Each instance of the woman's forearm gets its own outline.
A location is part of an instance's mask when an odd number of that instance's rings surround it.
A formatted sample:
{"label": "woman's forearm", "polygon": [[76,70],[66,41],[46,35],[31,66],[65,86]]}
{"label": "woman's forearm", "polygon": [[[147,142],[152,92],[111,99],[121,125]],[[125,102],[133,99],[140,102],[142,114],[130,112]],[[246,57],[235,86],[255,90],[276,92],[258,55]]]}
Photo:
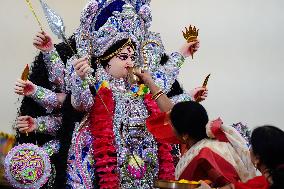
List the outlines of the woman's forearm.
{"label": "woman's forearm", "polygon": [[[152,80],[148,82],[147,86],[148,86],[150,90],[153,95],[153,99],[156,100],[157,104],[158,104],[159,108],[162,112],[167,112],[171,110],[173,106],[174,105],[170,99],[171,98],[168,98],[166,94],[160,92],[161,90],[154,82],[153,80]],[[157,95],[158,93],[162,93],[160,95],[156,96],[156,99],[155,97],[156,93]]]}

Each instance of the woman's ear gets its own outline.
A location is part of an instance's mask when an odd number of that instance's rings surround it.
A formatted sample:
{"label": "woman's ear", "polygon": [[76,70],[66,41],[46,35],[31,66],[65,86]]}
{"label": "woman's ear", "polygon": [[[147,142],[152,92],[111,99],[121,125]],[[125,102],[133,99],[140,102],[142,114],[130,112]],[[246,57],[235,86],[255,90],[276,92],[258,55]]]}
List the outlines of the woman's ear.
{"label": "woman's ear", "polygon": [[188,143],[189,137],[189,136],[185,134],[184,133],[181,137],[183,143],[186,144]]}
{"label": "woman's ear", "polygon": [[253,154],[253,157],[250,158],[252,158],[252,162],[255,167],[255,168],[259,168],[259,167],[261,163],[260,159],[258,155]]}
{"label": "woman's ear", "polygon": [[261,162],[260,158],[257,154],[255,157],[255,162],[258,164],[262,163]]}

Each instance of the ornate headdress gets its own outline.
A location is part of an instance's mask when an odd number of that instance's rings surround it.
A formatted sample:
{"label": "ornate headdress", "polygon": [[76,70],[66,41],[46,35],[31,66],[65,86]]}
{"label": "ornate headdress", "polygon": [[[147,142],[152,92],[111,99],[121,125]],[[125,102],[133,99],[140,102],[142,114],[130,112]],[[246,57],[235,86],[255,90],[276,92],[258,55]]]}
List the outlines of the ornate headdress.
{"label": "ornate headdress", "polygon": [[99,61],[100,60],[104,61],[109,59],[115,56],[121,52],[125,47],[130,46],[131,46],[133,50],[135,49],[132,43],[130,38],[128,38],[128,39],[120,48],[113,52],[108,55],[104,56],[105,57],[100,57]]}
{"label": "ornate headdress", "polygon": [[91,53],[95,56],[99,56],[103,55],[106,50],[115,43],[120,40],[130,38],[132,42],[136,43],[138,49],[139,49],[139,45],[143,40],[146,32],[150,25],[152,19],[151,16],[151,12],[149,6],[149,0],[138,0],[134,1],[124,0],[97,1],[91,0],[83,11],[81,15],[81,22],[80,26],[77,31],[76,38],[77,48],[80,54],[89,54],[88,50],[91,43],[93,48]]}

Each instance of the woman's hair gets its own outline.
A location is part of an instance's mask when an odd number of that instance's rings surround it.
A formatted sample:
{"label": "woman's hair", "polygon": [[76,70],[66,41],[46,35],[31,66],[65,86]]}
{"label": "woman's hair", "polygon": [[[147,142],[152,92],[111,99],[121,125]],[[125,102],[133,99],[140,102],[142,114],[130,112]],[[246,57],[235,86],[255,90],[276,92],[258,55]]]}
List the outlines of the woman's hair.
{"label": "woman's hair", "polygon": [[206,126],[208,122],[208,116],[206,111],[204,107],[200,104],[196,102],[192,101],[183,101],[185,102],[180,102],[175,105],[174,106],[170,114],[170,118],[173,125],[176,131],[179,135],[184,135],[184,134],[188,135],[193,139],[196,141],[199,141],[205,138],[207,138],[206,130]]}
{"label": "woman's hair", "polygon": [[251,139],[252,150],[255,155],[259,157],[261,163],[267,167],[270,172],[270,174],[272,177],[273,183],[270,188],[271,189],[283,189],[284,187],[284,132],[280,129],[276,127],[268,125],[266,125],[257,128],[253,130],[252,134]]}

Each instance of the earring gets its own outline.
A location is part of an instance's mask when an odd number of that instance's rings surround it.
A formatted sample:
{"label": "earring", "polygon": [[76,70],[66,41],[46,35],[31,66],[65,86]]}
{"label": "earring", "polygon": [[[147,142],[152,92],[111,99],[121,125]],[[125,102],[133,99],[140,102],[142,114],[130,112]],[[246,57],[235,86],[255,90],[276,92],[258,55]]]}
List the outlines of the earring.
{"label": "earring", "polygon": [[258,166],[258,162],[256,162],[255,161],[254,166],[257,172],[258,169],[257,166]]}
{"label": "earring", "polygon": [[187,137],[185,136],[183,136],[182,139],[184,143],[187,143]]}

